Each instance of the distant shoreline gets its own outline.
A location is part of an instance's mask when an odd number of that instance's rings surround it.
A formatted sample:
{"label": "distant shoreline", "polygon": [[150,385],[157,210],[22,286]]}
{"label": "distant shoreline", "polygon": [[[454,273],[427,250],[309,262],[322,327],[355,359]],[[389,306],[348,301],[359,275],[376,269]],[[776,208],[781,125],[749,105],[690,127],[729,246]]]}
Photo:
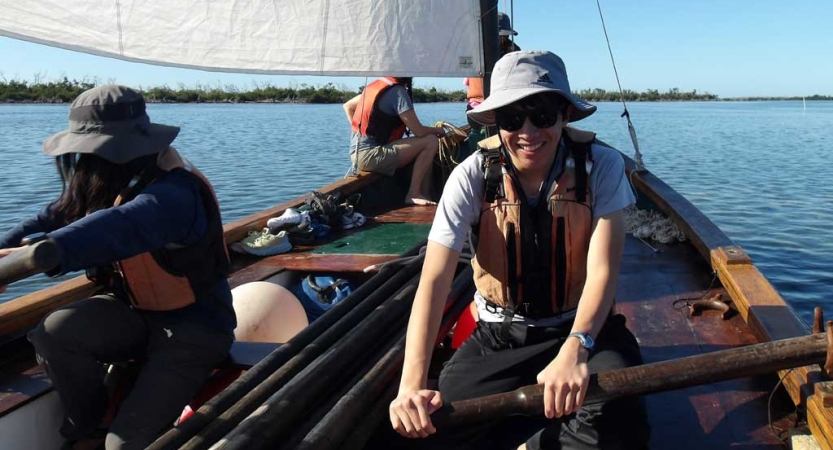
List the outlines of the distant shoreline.
{"label": "distant shoreline", "polygon": [[[341,102],[314,102],[293,100],[289,101],[268,100],[258,101],[235,101],[229,100],[207,101],[162,101],[151,99],[146,99],[146,103],[151,104],[203,104],[210,105],[233,104],[293,104],[302,105],[325,104],[337,104]],[[752,102],[775,101],[802,101],[801,97],[756,97],[752,98],[728,98],[707,100],[701,99],[687,99],[673,100],[669,99],[647,100],[625,100],[629,103],[658,103],[691,102],[716,103],[729,102]],[[64,101],[0,100],[0,105],[57,105],[70,104],[72,100]],[[463,103],[465,100],[443,100],[419,101],[415,99],[414,103]],[[622,100],[596,99],[581,97],[587,101],[594,103],[618,103]],[[815,98],[804,98],[807,102],[818,101],[833,101],[833,97],[822,96]]]}
{"label": "distant shoreline", "polygon": [[[252,90],[242,91],[234,86],[211,88],[200,86],[193,88],[182,87],[175,89],[164,86],[141,89],[148,103],[196,103],[219,104],[259,103],[300,104],[330,104],[343,103],[359,93],[336,88],[332,83],[320,86],[280,87],[268,84],[255,86]],[[84,81],[70,80],[65,78],[59,81],[31,83],[17,80],[0,81],[0,104],[58,104],[69,103],[82,92],[98,84]],[[806,97],[747,97],[721,98],[716,95],[695,90],[688,92],[673,88],[665,92],[652,89],[642,92],[627,90],[623,92],[625,102],[703,101],[760,101],[833,100],[833,95],[814,95]],[[415,103],[463,102],[467,99],[465,91],[447,91],[430,88],[415,87],[412,92]],[[583,99],[592,102],[619,102],[622,96],[618,91],[608,91],[596,88],[573,92]]]}

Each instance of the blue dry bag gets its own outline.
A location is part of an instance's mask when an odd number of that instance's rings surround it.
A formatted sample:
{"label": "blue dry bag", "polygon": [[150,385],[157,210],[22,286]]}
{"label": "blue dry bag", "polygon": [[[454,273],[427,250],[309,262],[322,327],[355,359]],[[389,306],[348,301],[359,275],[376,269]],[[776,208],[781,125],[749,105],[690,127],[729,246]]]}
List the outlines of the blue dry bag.
{"label": "blue dry bag", "polygon": [[311,274],[300,281],[300,286],[294,286],[292,291],[303,305],[310,323],[322,315],[326,311],[345,298],[352,292],[352,288],[349,282],[343,279],[337,279],[331,276],[314,276]]}

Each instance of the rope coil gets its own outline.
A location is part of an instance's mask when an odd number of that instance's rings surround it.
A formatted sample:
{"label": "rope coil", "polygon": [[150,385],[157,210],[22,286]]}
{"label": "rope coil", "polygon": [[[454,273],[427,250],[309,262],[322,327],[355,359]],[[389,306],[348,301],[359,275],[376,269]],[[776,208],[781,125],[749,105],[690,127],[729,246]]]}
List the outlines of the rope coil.
{"label": "rope coil", "polygon": [[634,206],[631,206],[625,209],[626,221],[626,232],[640,239],[651,239],[660,243],[667,244],[675,241],[682,242],[686,240],[685,234],[676,224],[663,214],[657,211],[640,209]]}

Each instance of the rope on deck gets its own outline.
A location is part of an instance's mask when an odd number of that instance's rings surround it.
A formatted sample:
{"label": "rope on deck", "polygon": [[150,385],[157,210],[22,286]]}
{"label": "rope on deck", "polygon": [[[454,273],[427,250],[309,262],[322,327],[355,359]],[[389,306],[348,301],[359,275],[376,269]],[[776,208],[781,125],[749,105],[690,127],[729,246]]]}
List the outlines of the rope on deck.
{"label": "rope on deck", "polygon": [[676,241],[682,242],[686,240],[684,232],[672,221],[668,217],[657,211],[651,210],[640,209],[635,206],[631,206],[625,209],[626,221],[626,232],[640,239],[651,239],[661,243],[666,244]]}

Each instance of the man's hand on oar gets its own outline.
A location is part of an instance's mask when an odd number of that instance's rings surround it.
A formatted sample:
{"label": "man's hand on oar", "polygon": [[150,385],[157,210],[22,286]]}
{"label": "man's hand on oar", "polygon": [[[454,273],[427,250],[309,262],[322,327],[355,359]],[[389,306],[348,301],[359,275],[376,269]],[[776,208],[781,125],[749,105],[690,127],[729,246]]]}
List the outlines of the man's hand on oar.
{"label": "man's hand on oar", "polygon": [[[827,332],[763,343],[671,360],[602,372],[590,376],[585,402],[589,404],[603,403],[617,398],[666,391],[738,378],[772,373],[782,370],[813,364],[824,364],[825,370],[833,373],[833,321],[827,321]],[[432,422],[440,429],[501,418],[510,415],[540,415],[545,394],[545,386],[534,385],[524,387],[512,392],[452,402],[441,407],[432,418]]]}
{"label": "man's hand on oar", "polygon": [[389,410],[391,423],[395,431],[404,437],[415,438],[424,438],[436,432],[431,420],[430,415],[440,408],[443,404],[440,392],[432,390],[422,389],[422,390],[400,393],[390,406]]}
{"label": "man's hand on oar", "polygon": [[588,352],[581,347],[579,341],[575,339],[568,339],[561,348],[556,358],[542,371],[537,376],[538,385],[543,385],[544,398],[543,402],[544,415],[548,418],[559,418],[577,411],[583,404],[589,380],[589,375],[587,366]]}

